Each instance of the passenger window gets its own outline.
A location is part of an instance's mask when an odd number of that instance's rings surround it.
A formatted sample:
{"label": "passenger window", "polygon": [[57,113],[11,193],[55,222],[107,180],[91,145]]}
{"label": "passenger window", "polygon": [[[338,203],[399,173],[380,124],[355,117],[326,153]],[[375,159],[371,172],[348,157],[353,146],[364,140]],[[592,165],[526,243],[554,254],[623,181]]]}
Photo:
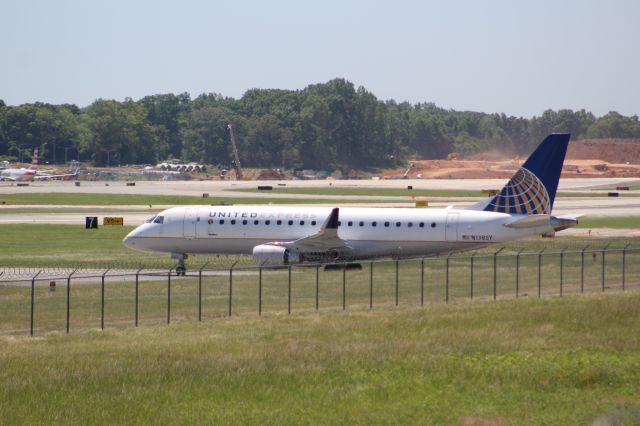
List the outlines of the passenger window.
{"label": "passenger window", "polygon": [[231,225],[235,225],[236,221],[237,220],[233,219],[231,221]]}
{"label": "passenger window", "polygon": [[371,227],[376,227],[377,226],[377,222],[375,221],[373,221],[371,225],[373,226]]}
{"label": "passenger window", "polygon": [[221,225],[225,223],[225,220],[224,219],[220,219],[219,221],[219,225],[220,223]]}
{"label": "passenger window", "polygon": [[434,222],[432,222],[431,225],[432,228],[435,228],[436,227],[436,223]]}
{"label": "passenger window", "polygon": [[420,228],[423,228],[424,226],[424,222],[420,222],[419,225]]}
{"label": "passenger window", "polygon": [[316,224],[316,221],[312,221],[311,224],[313,226],[317,225]]}
{"label": "passenger window", "polygon": [[270,225],[270,220],[265,220],[265,225]]}
{"label": "passenger window", "polygon": [[413,225],[413,223],[412,222],[408,222],[407,226],[410,227],[414,226]]}
{"label": "passenger window", "polygon": [[396,222],[396,227],[400,227],[401,226],[401,222]]}
{"label": "passenger window", "polygon": [[338,226],[341,226],[341,221],[338,221]]}
{"label": "passenger window", "polygon": [[384,226],[387,227],[389,227],[390,223],[391,222],[386,221],[385,223],[384,221]]}
{"label": "passenger window", "polygon": [[360,221],[359,224],[360,227],[364,226],[364,222],[362,221]]}
{"label": "passenger window", "polygon": [[258,225],[259,224],[259,220],[254,220],[254,225]]}
{"label": "passenger window", "polygon": [[304,221],[300,221],[300,224],[301,226],[305,224],[305,222]]}
{"label": "passenger window", "polygon": [[248,221],[247,223],[247,220],[243,220],[242,223],[243,225],[247,225]]}
{"label": "passenger window", "polygon": [[352,221],[348,221],[348,225],[350,228],[353,224],[353,222]]}
{"label": "passenger window", "polygon": [[293,225],[293,221],[291,220],[289,220],[288,223],[288,225],[291,225],[289,226]]}
{"label": "passenger window", "polygon": [[282,220],[277,220],[277,225],[282,225]]}
{"label": "passenger window", "polygon": [[214,223],[214,220],[212,219],[208,219],[208,224],[210,225]]}

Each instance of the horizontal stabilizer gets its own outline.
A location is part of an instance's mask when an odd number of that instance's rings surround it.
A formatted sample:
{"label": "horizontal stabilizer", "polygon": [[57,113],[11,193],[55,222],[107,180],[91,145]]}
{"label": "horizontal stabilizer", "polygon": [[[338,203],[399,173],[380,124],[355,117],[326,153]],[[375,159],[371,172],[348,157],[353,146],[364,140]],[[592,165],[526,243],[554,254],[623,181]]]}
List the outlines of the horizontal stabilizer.
{"label": "horizontal stabilizer", "polygon": [[518,218],[513,221],[506,224],[504,226],[517,229],[530,228],[540,227],[549,225],[551,217],[545,214],[540,214],[538,215],[533,215],[521,217]]}

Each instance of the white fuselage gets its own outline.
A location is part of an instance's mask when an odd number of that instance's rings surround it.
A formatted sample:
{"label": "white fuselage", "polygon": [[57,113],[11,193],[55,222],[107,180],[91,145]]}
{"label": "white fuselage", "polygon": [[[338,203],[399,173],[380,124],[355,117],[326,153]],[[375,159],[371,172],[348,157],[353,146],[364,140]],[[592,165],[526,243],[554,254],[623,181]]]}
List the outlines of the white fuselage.
{"label": "white fuselage", "polygon": [[8,168],[10,169],[4,169],[0,171],[0,179],[4,180],[19,181],[33,181],[36,174],[36,170],[23,168],[19,169],[14,169]]}
{"label": "white fuselage", "polygon": [[[404,208],[340,208],[338,236],[349,243],[348,259],[362,259],[391,256],[396,257],[426,256],[447,252],[462,251],[494,243],[500,243],[533,235],[539,235],[553,230],[549,225],[523,229],[516,229],[503,226],[515,217],[508,214],[473,210]],[[125,245],[133,249],[182,254],[251,254],[255,246],[272,242],[293,241],[316,234],[331,211],[331,207],[221,206],[188,206],[168,209],[155,216],[155,222],[146,223],[133,230],[124,240]]]}

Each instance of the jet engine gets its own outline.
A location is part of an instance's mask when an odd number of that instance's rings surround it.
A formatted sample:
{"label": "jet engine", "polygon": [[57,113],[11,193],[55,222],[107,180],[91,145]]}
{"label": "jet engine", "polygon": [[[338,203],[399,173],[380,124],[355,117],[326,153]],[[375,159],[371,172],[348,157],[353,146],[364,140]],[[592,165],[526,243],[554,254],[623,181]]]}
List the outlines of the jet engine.
{"label": "jet engine", "polygon": [[302,258],[298,252],[281,246],[264,244],[253,247],[253,256],[255,264],[266,266],[285,266],[285,265],[302,263]]}

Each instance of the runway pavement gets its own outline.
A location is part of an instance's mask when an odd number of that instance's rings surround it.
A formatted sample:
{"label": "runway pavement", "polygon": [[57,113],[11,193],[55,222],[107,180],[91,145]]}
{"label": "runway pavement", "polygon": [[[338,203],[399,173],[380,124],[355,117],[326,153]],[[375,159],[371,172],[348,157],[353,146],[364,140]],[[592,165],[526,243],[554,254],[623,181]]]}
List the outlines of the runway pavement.
{"label": "runway pavement", "polygon": [[[384,188],[405,188],[411,184],[414,189],[449,190],[475,190],[499,188],[506,183],[505,179],[426,179],[422,180],[358,180],[330,181],[324,180],[290,181],[140,181],[134,186],[127,186],[125,182],[94,182],[82,181],[79,187],[68,181],[30,182],[28,186],[19,187],[8,183],[0,184],[0,194],[57,192],[62,193],[175,195],[201,196],[207,192],[211,197],[244,198],[269,198],[275,195],[267,192],[237,192],[232,189],[255,188],[259,185],[271,185],[276,187],[279,183],[287,187]],[[103,216],[123,216],[125,225],[139,225],[155,212],[171,206],[154,206],[151,210],[146,206],[37,206],[40,209],[64,209],[68,211],[57,213],[11,213],[10,211],[21,206],[0,206],[0,224],[33,223],[83,224],[85,216],[98,216],[101,222]],[[554,214],[581,213],[591,217],[609,217],[640,216],[640,191],[630,191],[626,197],[557,197],[554,207]],[[562,179],[558,191],[591,193],[595,190],[607,191],[618,186],[640,185],[640,180],[633,178],[596,178],[592,179]],[[405,197],[349,196],[348,199],[366,201],[368,204],[353,204],[361,207],[365,205],[385,207],[414,207],[413,203]],[[277,194],[278,198],[326,200],[326,203],[313,205],[338,206],[348,206],[343,196],[296,194]],[[462,209],[483,198],[465,198],[452,201],[437,197],[429,197],[429,207],[445,207],[452,204]],[[69,210],[91,208],[91,212],[69,212]],[[383,199],[394,203],[379,203]],[[202,205],[207,204],[204,198]]]}

